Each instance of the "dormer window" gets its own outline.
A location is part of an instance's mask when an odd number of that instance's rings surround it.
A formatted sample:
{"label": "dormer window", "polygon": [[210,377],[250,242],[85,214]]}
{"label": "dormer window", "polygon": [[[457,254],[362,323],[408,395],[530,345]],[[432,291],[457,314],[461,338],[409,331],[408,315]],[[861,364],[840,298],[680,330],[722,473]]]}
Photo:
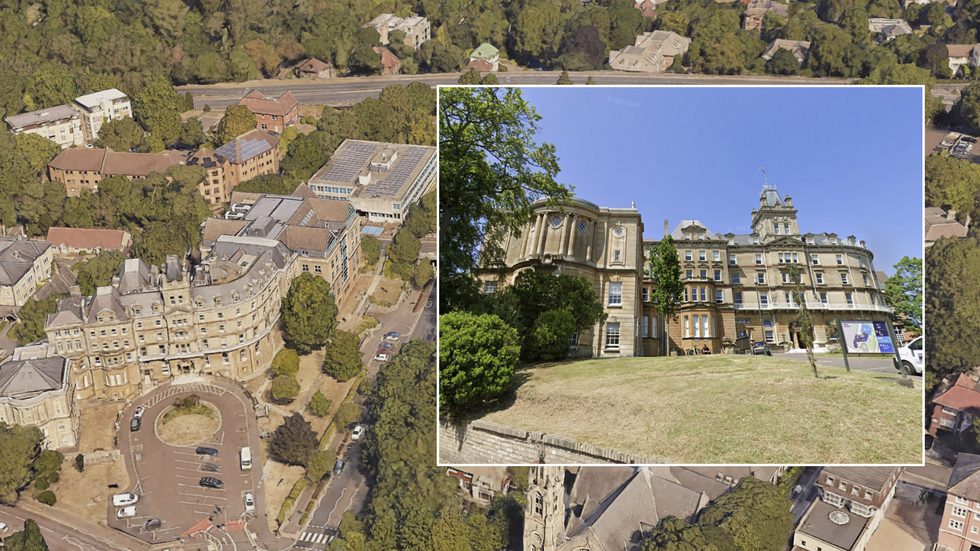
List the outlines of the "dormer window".
{"label": "dormer window", "polygon": [[202,308],[204,307],[204,303],[202,299],[198,298],[199,299],[196,299],[195,303],[198,308]]}
{"label": "dormer window", "polygon": [[221,297],[220,295],[216,295],[213,299],[215,305],[220,305],[221,303]]}

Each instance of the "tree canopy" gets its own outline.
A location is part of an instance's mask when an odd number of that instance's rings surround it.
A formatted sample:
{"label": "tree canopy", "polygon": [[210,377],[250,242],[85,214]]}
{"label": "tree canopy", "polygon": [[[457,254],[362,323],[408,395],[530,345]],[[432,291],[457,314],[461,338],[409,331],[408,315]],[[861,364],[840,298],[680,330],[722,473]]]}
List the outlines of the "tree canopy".
{"label": "tree canopy", "polygon": [[214,141],[218,144],[224,144],[230,142],[239,136],[243,134],[256,129],[257,125],[257,120],[254,114],[244,105],[234,105],[227,108],[217,127],[214,132]]}
{"label": "tree canopy", "polygon": [[895,265],[896,273],[886,281],[884,292],[887,303],[895,309],[896,313],[901,317],[902,323],[908,327],[921,330],[923,318],[922,306],[923,302],[922,287],[923,280],[922,259],[905,256]]}
{"label": "tree canopy", "polygon": [[360,349],[360,341],[356,335],[347,331],[335,331],[330,342],[324,349],[325,357],[323,367],[323,371],[341,382],[347,381],[358,374],[363,367]]}
{"label": "tree canopy", "polygon": [[33,475],[32,465],[39,452],[39,445],[45,439],[40,429],[33,427],[27,427],[16,425],[8,425],[0,420],[0,499],[10,502],[16,501],[17,497],[16,492],[29,483]]}
{"label": "tree canopy", "polygon": [[83,295],[93,295],[98,287],[110,285],[113,276],[118,275],[126,258],[125,254],[116,250],[103,250],[96,256],[81,264],[76,266],[78,271],[76,281]]}
{"label": "tree canopy", "polygon": [[279,426],[273,434],[271,440],[269,453],[272,458],[285,464],[306,466],[311,452],[317,447],[318,441],[316,433],[312,429],[310,423],[304,419],[301,413],[295,413],[289,417],[285,418],[283,424]]}
{"label": "tree canopy", "polygon": [[926,249],[925,264],[925,317],[929,320],[928,337],[925,341],[925,354],[926,362],[925,377],[927,390],[934,388],[946,375],[969,370],[980,363],[980,332],[965,329],[975,327],[980,316],[980,296],[975,292],[973,283],[980,274],[980,240],[972,237],[962,239],[945,237]]}
{"label": "tree canopy", "polygon": [[305,272],[292,281],[286,296],[282,300],[282,317],[287,339],[301,352],[320,347],[330,339],[338,322],[337,317],[338,310],[333,293],[331,293],[329,284],[321,277]]}

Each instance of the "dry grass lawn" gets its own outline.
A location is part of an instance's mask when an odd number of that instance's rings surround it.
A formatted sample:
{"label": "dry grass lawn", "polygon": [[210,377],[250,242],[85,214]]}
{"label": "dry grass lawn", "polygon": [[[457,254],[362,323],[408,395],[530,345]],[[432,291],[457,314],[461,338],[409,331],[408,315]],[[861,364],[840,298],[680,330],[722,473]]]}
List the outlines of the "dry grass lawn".
{"label": "dry grass lawn", "polygon": [[297,480],[305,475],[305,469],[300,466],[289,466],[276,462],[272,462],[265,482],[265,497],[267,520],[270,531],[278,530],[278,525],[276,521],[280,508]]}
{"label": "dry grass lawn", "polygon": [[394,305],[402,293],[402,288],[406,282],[399,279],[382,278],[372,295],[379,303],[385,302],[390,305]]}
{"label": "dry grass lawn", "polygon": [[723,355],[686,358],[634,358],[591,360],[539,365],[518,371],[514,379],[521,382],[512,405],[484,416],[485,420],[520,429],[542,432],[675,463],[742,463],[821,464],[844,463],[919,463],[922,459],[923,400],[921,379],[915,379],[915,389],[899,386],[896,377],[870,372],[821,367],[819,380],[814,378],[807,363],[751,356]]}
{"label": "dry grass lawn", "polygon": [[188,446],[195,445],[211,437],[221,427],[221,420],[217,417],[208,417],[204,415],[194,414],[190,415],[183,415],[157,427],[157,432],[162,441],[179,446]]}
{"label": "dry grass lawn", "polygon": [[80,453],[85,454],[98,450],[110,450],[115,448],[115,432],[114,425],[118,412],[126,406],[121,403],[111,403],[93,404],[89,402],[80,402],[80,434],[79,449]]}

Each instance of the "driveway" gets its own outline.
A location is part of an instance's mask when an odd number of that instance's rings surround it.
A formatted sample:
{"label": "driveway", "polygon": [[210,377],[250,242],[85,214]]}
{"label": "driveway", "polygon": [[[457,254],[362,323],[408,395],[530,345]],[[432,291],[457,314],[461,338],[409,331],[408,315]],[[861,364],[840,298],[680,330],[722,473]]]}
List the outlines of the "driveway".
{"label": "driveway", "polygon": [[[852,356],[847,358],[851,369],[870,371],[891,375],[900,375],[894,366],[894,362],[890,359],[854,357]],[[816,356],[817,366],[845,368],[843,356],[834,356],[819,354]],[[778,353],[773,355],[782,359],[809,363],[805,353]],[[921,374],[912,376],[921,379]]]}
{"label": "driveway", "polygon": [[[180,536],[204,519],[215,526],[204,536],[218,548],[227,543],[233,548],[240,544],[249,544],[243,530],[223,531],[229,521],[245,521],[261,541],[275,541],[264,520],[244,512],[244,492],[253,491],[258,514],[264,514],[265,508],[261,466],[245,472],[241,470],[239,456],[242,447],[249,446],[253,452],[253,462],[258,466],[259,448],[258,428],[250,402],[237,387],[230,383],[202,379],[196,382],[166,385],[137,400],[125,413],[119,437],[119,446],[126,458],[126,465],[131,479],[136,481],[134,488],[122,489],[140,495],[136,518],[119,520],[115,518],[115,509],[110,506],[107,512],[110,526],[122,530],[148,542],[170,540]],[[218,449],[218,456],[198,455],[195,451],[197,446],[178,446],[165,443],[158,438],[155,431],[156,420],[174,401],[194,393],[220,411],[222,422],[217,432],[200,445]],[[130,433],[128,425],[136,406],[145,406],[142,430]],[[203,488],[199,483],[202,476],[212,476],[224,482],[222,489]],[[161,518],[162,528],[145,533],[141,530],[143,523],[150,518]],[[201,466],[206,462],[216,464],[219,470],[215,472],[204,471]]]}

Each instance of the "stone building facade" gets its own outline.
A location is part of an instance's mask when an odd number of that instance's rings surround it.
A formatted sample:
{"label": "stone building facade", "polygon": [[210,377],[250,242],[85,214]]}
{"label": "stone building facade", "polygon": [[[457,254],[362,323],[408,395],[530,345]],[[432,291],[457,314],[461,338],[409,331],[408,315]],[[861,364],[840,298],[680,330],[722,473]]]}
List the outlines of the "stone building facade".
{"label": "stone building facade", "polygon": [[752,210],[751,234],[716,234],[698,220],[682,220],[670,234],[679,256],[684,293],[676,311],[678,318],[665,326],[652,300],[655,283],[649,276],[649,254],[662,240],[642,239],[643,225],[637,209],[607,209],[576,198],[561,210],[539,202],[534,217],[519,236],[506,236],[504,268],[479,272],[485,294],[511,283],[523,268],[586,277],[600,296],[609,319],[574,338],[572,356],[610,357],[693,353],[706,349],[717,354],[739,342],[766,341],[772,348],[793,349],[801,346],[797,316],[799,308],[792,295],[797,286],[790,280],[790,265],[798,266],[807,304],[814,318],[814,342],[818,347],[834,340],[833,318],[879,321],[892,318],[893,310],[885,304],[873,262],[873,253],[853,236],[841,237],[833,233],[801,233],[791,197],[781,197],[774,186],[767,186],[761,191],[758,208]]}
{"label": "stone building facade", "polygon": [[480,274],[484,292],[488,294],[513,283],[518,273],[528,268],[560,275],[580,276],[588,280],[602,299],[607,319],[589,330],[573,336],[572,356],[601,356],[610,357],[639,355],[642,269],[642,225],[639,212],[634,208],[625,209],[605,208],[580,199],[574,199],[562,209],[548,207],[543,200],[539,202],[534,218],[520,236],[508,235],[504,240],[505,257],[503,270],[487,270]]}
{"label": "stone building facade", "polygon": [[50,242],[42,241],[34,241],[18,238],[0,238],[0,307],[21,307],[32,297],[42,282],[48,280],[51,276],[53,249]]}
{"label": "stone building facade", "polygon": [[10,360],[0,365],[0,422],[17,425],[38,427],[45,436],[41,446],[48,450],[74,447],[78,441],[79,412],[74,403],[74,383],[70,375],[72,362],[61,355],[55,355],[52,347],[45,344],[16,348]]}

